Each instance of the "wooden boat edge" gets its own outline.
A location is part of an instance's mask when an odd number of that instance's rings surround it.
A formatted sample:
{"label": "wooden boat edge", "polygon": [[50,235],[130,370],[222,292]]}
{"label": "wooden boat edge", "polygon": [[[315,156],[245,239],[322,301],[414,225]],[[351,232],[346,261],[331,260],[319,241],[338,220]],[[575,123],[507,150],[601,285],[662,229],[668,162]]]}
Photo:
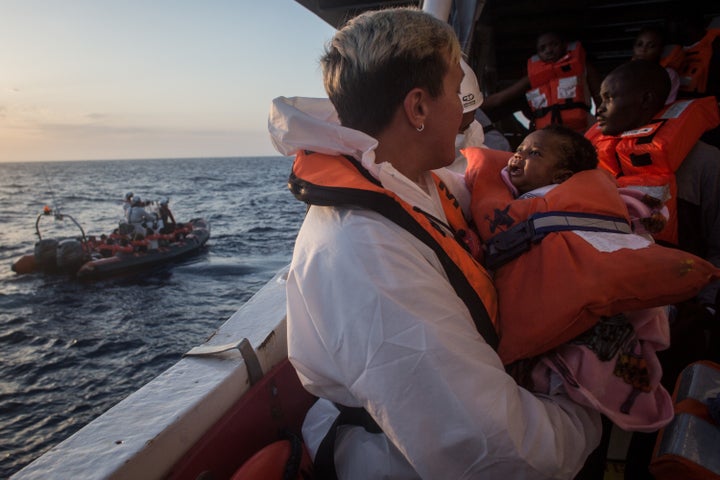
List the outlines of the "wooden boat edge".
{"label": "wooden boat edge", "polygon": [[[64,441],[54,447],[11,477],[16,480],[40,478],[130,479],[143,478],[162,478],[181,460],[183,456],[236,402],[250,387],[249,375],[241,354],[236,350],[203,357],[185,357],[144,386],[124,399]],[[264,373],[287,358],[287,346],[285,304],[285,281],[288,266],[281,270],[222,325],[204,345],[208,346],[225,344],[247,338],[255,351]]]}

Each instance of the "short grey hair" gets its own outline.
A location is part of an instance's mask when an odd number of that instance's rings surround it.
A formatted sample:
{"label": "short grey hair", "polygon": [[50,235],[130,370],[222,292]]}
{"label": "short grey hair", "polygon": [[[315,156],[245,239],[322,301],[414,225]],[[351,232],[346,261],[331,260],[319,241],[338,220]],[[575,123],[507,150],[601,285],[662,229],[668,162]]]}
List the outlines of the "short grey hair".
{"label": "short grey hair", "polygon": [[321,63],[325,89],[338,114],[342,124],[374,136],[388,126],[394,113],[410,90],[417,87],[426,88],[433,99],[443,93],[443,79],[451,64],[460,60],[461,50],[456,36],[450,25],[416,8],[392,8],[364,13],[350,20],[329,42],[321,59]]}

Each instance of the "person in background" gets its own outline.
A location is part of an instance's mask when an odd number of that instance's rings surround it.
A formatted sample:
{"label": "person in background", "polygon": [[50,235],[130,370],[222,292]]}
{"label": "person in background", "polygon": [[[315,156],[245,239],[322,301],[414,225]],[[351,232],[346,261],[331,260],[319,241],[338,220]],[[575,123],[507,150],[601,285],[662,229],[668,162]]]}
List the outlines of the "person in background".
{"label": "person in background", "polygon": [[166,234],[167,233],[171,233],[175,230],[176,226],[176,222],[172,213],[169,207],[169,198],[166,197],[159,201],[159,213],[162,226],[160,229],[160,233]]}
{"label": "person in background", "polygon": [[679,70],[680,78],[679,97],[692,97],[714,95],[720,102],[720,17],[715,18],[710,26],[702,14],[689,8],[679,12],[675,20],[678,38],[685,52],[684,60]]}
{"label": "person in background", "polygon": [[462,121],[455,142],[455,161],[447,168],[458,173],[463,174],[467,165],[467,161],[461,153],[462,149],[472,146],[480,147],[484,146],[484,131],[482,125],[476,120],[476,112],[482,103],[483,97],[476,76],[474,72],[463,58],[460,62],[464,75],[460,88],[460,93],[463,109],[463,114]]}
{"label": "person in background", "polygon": [[597,70],[586,58],[585,50],[578,41],[566,42],[558,32],[547,32],[539,35],[537,39],[536,52],[527,62],[527,75],[505,89],[487,96],[484,102],[485,112],[498,109],[523,95],[527,100],[531,114],[530,131],[535,130],[552,123],[563,124],[583,134],[592,123],[593,119],[590,113],[592,100],[597,105],[600,100],[598,95],[601,78]]}
{"label": "person in background", "polygon": [[133,227],[136,234],[146,235],[147,231],[146,222],[150,219],[150,215],[145,208],[146,203],[138,196],[133,196],[132,201],[132,205],[128,211],[128,223]]}
{"label": "person in background", "polygon": [[505,370],[494,348],[493,320],[496,315],[495,291],[489,277],[460,240],[468,226],[462,202],[453,194],[465,185],[451,182],[456,175],[442,168],[454,162],[454,142],[462,120],[460,47],[450,25],[414,8],[396,8],[363,13],[349,21],[330,41],[321,60],[324,83],[330,100],[278,97],[273,102],[268,123],[273,143],[282,155],[296,155],[289,185],[295,196],[310,205],[296,241],[287,281],[288,355],[306,389],[320,398],[305,417],[302,432],[319,476],[337,474],[338,479],[399,478],[572,478],[600,439],[600,415],[569,400],[565,394],[536,396],[519,386]]}
{"label": "person in background", "polygon": [[661,28],[653,26],[646,26],[641,28],[634,42],[632,60],[642,59],[658,63],[665,68],[671,82],[670,92],[665,103],[670,104],[676,100],[680,81],[679,76],[676,69],[680,67],[684,58],[684,53],[679,45],[668,45],[666,41],[666,36]]}
{"label": "person in background", "polygon": [[511,151],[510,143],[503,133],[497,129],[490,118],[485,113],[482,108],[478,108],[475,113],[475,118],[482,126],[484,134],[484,143],[487,148],[496,150]]}
{"label": "person in background", "polygon": [[[586,134],[597,148],[601,167],[609,170],[617,176],[618,154],[623,153],[622,158],[630,158],[636,149],[642,147],[642,152],[656,163],[641,162],[647,168],[662,162],[667,164],[666,176],[677,184],[677,246],[720,266],[720,150],[700,140],[702,132],[719,124],[717,106],[713,99],[700,98],[682,106],[688,117],[675,115],[653,123],[662,114],[671,85],[664,68],[654,62],[638,60],[621,65],[607,75],[601,86],[602,102],[597,111],[598,122]],[[663,368],[663,385],[672,390],[681,370],[691,362],[703,359],[718,361],[720,356],[717,308],[720,283],[713,282],[702,290],[694,299],[677,305],[677,313],[670,318],[672,344],[670,348],[659,355]],[[626,466],[626,478],[650,478],[647,468],[656,436],[634,434],[631,446],[632,454]],[[642,187],[644,177],[642,165],[635,172],[631,171],[632,163],[623,162],[624,174],[617,179],[627,178],[637,183],[636,188]],[[640,136],[643,130],[652,134],[655,140],[649,144]],[[637,135],[627,135],[632,130]]]}
{"label": "person in background", "polygon": [[[700,11],[689,8],[680,12],[675,21],[679,39],[685,53],[684,62],[679,69],[680,79],[680,85],[678,94],[679,98],[693,98],[711,95],[720,103],[720,17],[716,17],[708,23]],[[702,139],[707,143],[720,148],[720,125],[704,133]]]}
{"label": "person in background", "polygon": [[125,195],[123,202],[123,217],[125,222],[129,222],[129,211],[132,206],[133,202],[133,192],[127,192]]}
{"label": "person in background", "polygon": [[[484,99],[475,73],[465,60],[461,60],[461,65],[465,74],[461,86],[460,94],[463,105],[463,117],[460,129],[456,139],[456,159],[448,169],[463,174],[467,165],[467,161],[461,153],[462,149],[469,147],[484,147],[508,151],[510,150],[510,145],[501,132],[494,128],[491,121],[482,111],[480,107]],[[489,130],[486,132],[486,125]]]}
{"label": "person in background", "polygon": [[[720,266],[720,150],[700,140],[702,133],[718,125],[720,121],[717,104],[709,97],[696,99],[690,104],[683,103],[680,113],[664,103],[671,85],[665,69],[655,62],[636,60],[620,65],[603,80],[601,93],[603,101],[597,112],[598,123],[585,134],[598,149],[600,167],[613,173],[622,185],[645,189],[649,192],[656,192],[652,187],[663,185],[657,179],[659,175],[671,186],[676,183],[676,195],[669,194],[660,200],[669,202],[672,231],[665,229],[655,238],[668,243],[672,243]],[[713,307],[720,284],[713,284],[700,297],[705,305]],[[646,142],[648,134],[653,142]],[[638,130],[632,135],[626,133]]]}

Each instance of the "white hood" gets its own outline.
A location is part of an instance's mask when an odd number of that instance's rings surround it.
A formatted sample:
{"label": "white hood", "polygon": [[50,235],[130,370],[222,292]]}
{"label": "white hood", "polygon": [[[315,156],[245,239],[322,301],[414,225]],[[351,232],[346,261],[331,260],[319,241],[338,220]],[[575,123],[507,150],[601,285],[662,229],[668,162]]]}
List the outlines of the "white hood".
{"label": "white hood", "polygon": [[[425,190],[402,174],[389,162],[376,163],[375,153],[378,143],[376,139],[362,132],[340,125],[337,113],[328,98],[278,97],[273,100],[268,121],[268,127],[273,144],[278,152],[284,155],[294,155],[304,150],[331,155],[348,155],[356,159],[386,188],[396,193],[404,200],[441,219],[446,220],[437,191],[434,187]],[[464,183],[463,177],[445,169],[435,171],[448,185],[459,201],[466,214],[469,206],[469,192]],[[426,185],[434,185],[429,172],[424,176]]]}
{"label": "white hood", "polygon": [[330,155],[349,155],[361,162],[365,168],[377,175],[374,151],[378,144],[377,140],[362,132],[340,125],[337,113],[328,98],[278,97],[273,100],[268,121],[268,127],[273,145],[279,153],[286,156],[294,155],[303,150],[307,150]]}

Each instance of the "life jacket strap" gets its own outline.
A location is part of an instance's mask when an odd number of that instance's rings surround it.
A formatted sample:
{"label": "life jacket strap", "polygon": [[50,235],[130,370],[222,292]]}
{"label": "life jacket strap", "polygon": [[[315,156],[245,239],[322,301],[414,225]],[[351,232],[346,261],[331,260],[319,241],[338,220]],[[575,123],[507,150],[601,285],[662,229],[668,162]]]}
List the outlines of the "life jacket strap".
{"label": "life jacket strap", "polygon": [[335,403],[335,406],[341,411],[321,442],[316,453],[314,461],[313,478],[319,480],[337,480],[337,475],[334,462],[335,442],[338,428],[343,425],[347,425],[362,426],[367,432],[377,434],[382,433],[382,430],[369,413],[363,407],[349,407]]}
{"label": "life jacket strap", "polygon": [[485,266],[492,270],[496,269],[530,249],[533,244],[538,243],[548,234],[554,232],[574,230],[619,233],[632,233],[632,228],[625,218],[583,213],[567,212],[546,212],[532,215],[528,220],[519,223],[508,229],[494,236],[485,242]]}

